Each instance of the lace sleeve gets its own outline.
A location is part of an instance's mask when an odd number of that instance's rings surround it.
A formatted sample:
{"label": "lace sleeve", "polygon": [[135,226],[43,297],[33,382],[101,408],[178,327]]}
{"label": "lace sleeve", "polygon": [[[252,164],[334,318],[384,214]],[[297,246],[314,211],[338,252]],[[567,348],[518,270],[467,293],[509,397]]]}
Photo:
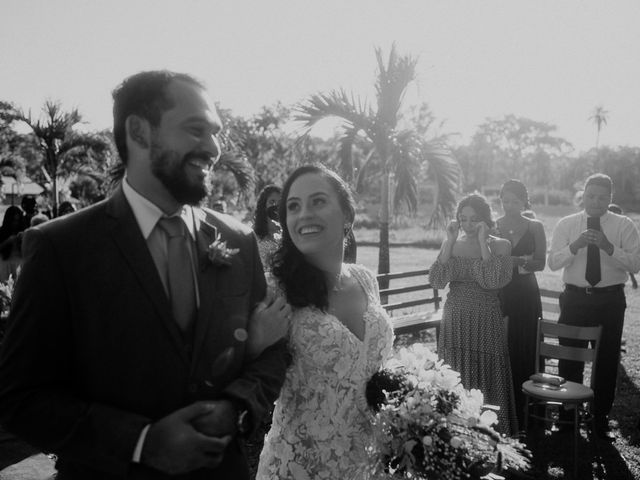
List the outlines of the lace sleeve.
{"label": "lace sleeve", "polygon": [[513,270],[513,260],[511,256],[498,256],[492,255],[490,259],[486,260],[478,259],[474,264],[471,270],[471,274],[473,278],[482,288],[489,289],[498,289],[504,287],[511,281]]}
{"label": "lace sleeve", "polygon": [[456,257],[452,257],[444,263],[437,259],[429,270],[429,281],[434,288],[442,289],[446,287],[449,282],[456,279],[458,275],[457,261]]}
{"label": "lace sleeve", "polygon": [[366,267],[360,264],[347,264],[351,274],[353,274],[362,286],[369,299],[370,298],[376,304],[380,303],[378,282],[374,274]]}

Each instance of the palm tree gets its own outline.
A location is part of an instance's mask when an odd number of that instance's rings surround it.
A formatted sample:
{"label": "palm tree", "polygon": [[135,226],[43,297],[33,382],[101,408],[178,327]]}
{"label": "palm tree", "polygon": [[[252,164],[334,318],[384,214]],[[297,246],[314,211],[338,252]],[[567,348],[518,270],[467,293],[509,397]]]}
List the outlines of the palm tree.
{"label": "palm tree", "polygon": [[42,119],[34,120],[31,115],[18,111],[14,120],[23,121],[30,127],[38,140],[40,149],[44,155],[44,160],[42,164],[42,174],[52,184],[53,202],[53,211],[57,216],[58,198],[58,184],[59,176],[64,172],[68,174],[74,170],[83,171],[90,159],[108,156],[111,152],[110,144],[107,139],[100,135],[88,133],[81,133],[74,130],[77,125],[82,122],[82,118],[77,109],[67,112],[62,110],[61,103],[47,100],[42,110],[44,115]]}
{"label": "palm tree", "polygon": [[[341,119],[344,132],[340,140],[341,169],[345,178],[361,186],[363,177],[381,176],[380,240],[378,273],[389,273],[389,207],[391,179],[395,179],[394,206],[398,207],[404,201],[412,213],[416,211],[418,200],[418,188],[416,179],[421,165],[428,164],[430,174],[437,184],[436,206],[430,222],[431,227],[441,223],[452,213],[455,206],[455,197],[460,181],[460,168],[441,141],[427,140],[414,129],[398,127],[403,98],[409,84],[415,79],[417,60],[410,55],[400,56],[393,45],[386,63],[380,48],[375,48],[378,70],[375,84],[377,107],[375,111],[366,102],[342,89],[314,95],[297,107],[295,119],[303,123],[307,133],[320,120],[330,117]],[[354,144],[362,133],[371,148],[355,178],[352,154]]]}
{"label": "palm tree", "polygon": [[591,117],[589,117],[589,120],[592,120],[595,125],[597,130],[596,143],[596,152],[599,148],[599,139],[601,130],[603,126],[607,124],[608,116],[609,112],[601,105],[600,105],[595,108]]}

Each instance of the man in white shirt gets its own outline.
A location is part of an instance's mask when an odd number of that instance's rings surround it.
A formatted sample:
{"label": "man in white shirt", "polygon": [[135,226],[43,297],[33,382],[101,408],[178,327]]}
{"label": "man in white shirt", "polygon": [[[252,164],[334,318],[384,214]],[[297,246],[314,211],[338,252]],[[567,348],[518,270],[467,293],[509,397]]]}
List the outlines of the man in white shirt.
{"label": "man in white shirt", "polygon": [[[549,268],[554,271],[564,267],[563,278],[565,289],[560,298],[561,315],[558,322],[578,326],[602,326],[602,331],[595,380],[594,414],[596,418],[597,434],[608,439],[608,416],[614,401],[621,340],[626,306],[624,287],[630,273],[637,273],[640,269],[640,236],[637,228],[630,218],[607,211],[612,197],[612,180],[605,174],[595,174],[586,179],[584,188],[583,201],[584,210],[560,219],[553,233],[548,261]],[[582,363],[560,360],[559,374],[569,380],[581,382],[583,377]],[[565,340],[563,344],[574,344]]]}

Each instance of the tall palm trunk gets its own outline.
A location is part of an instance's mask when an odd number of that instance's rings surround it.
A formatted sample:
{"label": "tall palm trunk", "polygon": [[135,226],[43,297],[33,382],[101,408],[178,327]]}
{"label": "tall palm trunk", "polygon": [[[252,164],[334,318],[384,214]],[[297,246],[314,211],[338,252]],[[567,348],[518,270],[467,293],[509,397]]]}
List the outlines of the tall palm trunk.
{"label": "tall palm trunk", "polygon": [[[389,273],[390,269],[389,231],[389,220],[390,214],[389,209],[390,193],[390,174],[388,168],[385,168],[384,174],[382,175],[381,196],[380,226],[379,249],[378,273]],[[388,288],[388,280],[384,280],[380,282],[380,289]]]}

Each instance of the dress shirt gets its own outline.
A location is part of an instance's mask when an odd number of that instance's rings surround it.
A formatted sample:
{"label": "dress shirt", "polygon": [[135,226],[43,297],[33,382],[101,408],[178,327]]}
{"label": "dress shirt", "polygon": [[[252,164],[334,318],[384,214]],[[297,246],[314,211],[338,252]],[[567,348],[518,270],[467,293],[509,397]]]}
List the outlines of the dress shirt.
{"label": "dress shirt", "polygon": [[[192,239],[195,239],[195,233],[199,226],[200,220],[191,207],[184,206],[171,215],[165,215],[163,211],[150,201],[132,188],[125,177],[122,182],[123,192],[133,211],[134,215],[149,249],[163,284],[165,291],[168,295],[169,290],[167,274],[168,270],[168,239],[162,228],[156,228],[159,218],[180,215],[185,223]],[[192,265],[196,265],[196,254],[191,246]],[[200,302],[198,289],[196,287],[196,306],[199,307]],[[195,268],[193,268],[194,278],[194,285],[198,285]]]}
{"label": "dress shirt", "polygon": [[[624,284],[628,278],[628,272],[637,273],[640,269],[640,235],[636,226],[630,218],[607,211],[600,219],[601,230],[613,246],[613,254],[609,255],[601,250],[600,254],[601,272],[601,280],[595,287],[599,288],[619,284]],[[585,278],[587,255],[587,248],[582,248],[574,255],[570,250],[569,245],[579,237],[587,228],[587,214],[584,211],[561,218],[553,231],[550,251],[548,257],[548,264],[552,272],[564,267],[563,279],[565,283],[581,287],[590,287]]]}
{"label": "dress shirt", "polygon": [[[132,209],[138,225],[150,251],[166,292],[169,293],[167,274],[168,259],[167,238],[160,228],[156,228],[159,219],[166,216],[162,210],[131,187],[125,177],[122,182],[123,193]],[[184,221],[191,236],[195,240],[195,233],[199,226],[200,219],[193,212],[193,208],[183,207],[171,216],[180,215]],[[139,463],[143,447],[150,425],[146,425],[140,435],[132,457],[133,463]],[[196,306],[199,307],[200,303],[198,288],[196,288]],[[194,285],[198,285],[194,268]],[[194,252],[191,250],[192,262],[194,258]]]}

